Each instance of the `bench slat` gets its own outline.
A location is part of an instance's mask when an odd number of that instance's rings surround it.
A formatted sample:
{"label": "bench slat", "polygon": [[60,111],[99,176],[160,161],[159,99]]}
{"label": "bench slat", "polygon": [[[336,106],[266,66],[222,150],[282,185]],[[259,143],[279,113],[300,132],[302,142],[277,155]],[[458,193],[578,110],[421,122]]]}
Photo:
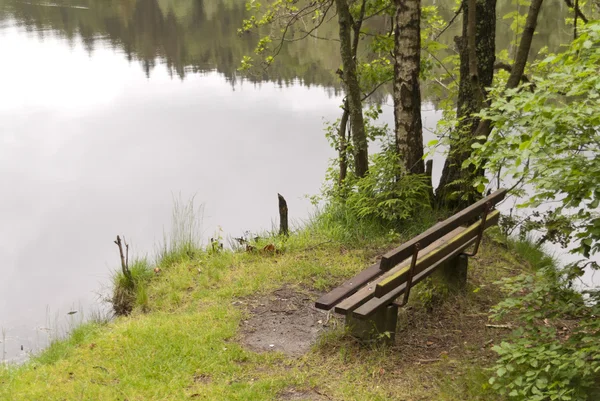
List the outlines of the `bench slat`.
{"label": "bench slat", "polygon": [[[345,315],[366,302],[373,297],[376,284],[383,279],[384,279],[405,267],[410,267],[412,257],[406,259],[392,270],[386,272],[380,277],[369,283],[352,295],[343,300],[335,306],[335,312]],[[467,229],[464,227],[459,227],[420,251],[423,256],[441,247],[449,241],[455,236]]]}
{"label": "bench slat", "polygon": [[[406,283],[404,283],[380,298],[372,298],[352,312],[352,316],[361,319],[365,319],[372,315],[377,310],[392,303],[393,301],[404,293],[406,289]],[[463,246],[454,251],[439,261],[415,276],[412,283],[413,286],[433,273],[442,264],[456,257],[465,250],[476,242],[476,238],[473,238]]]}
{"label": "bench slat", "polygon": [[331,291],[318,299],[315,304],[315,307],[320,309],[327,310],[331,309],[336,304],[343,299],[354,293],[363,286],[382,274],[383,272],[380,268],[378,263],[372,265],[358,274]]}
{"label": "bench slat", "polygon": [[388,270],[412,255],[415,243],[420,243],[422,249],[442,236],[450,232],[463,224],[468,222],[479,216],[483,211],[488,201],[492,206],[503,200],[507,193],[507,189],[500,189],[438,224],[432,227],[416,237],[383,255],[380,264],[381,270]]}
{"label": "bench slat", "polygon": [[[464,231],[453,238],[443,246],[417,260],[414,273],[417,274],[449,255],[456,249],[461,247],[472,239],[478,236],[482,220],[470,226]],[[407,280],[409,268],[408,266],[397,271],[393,274],[380,281],[376,286],[375,291],[375,296],[379,298],[393,290]],[[496,210],[489,213],[485,223],[485,228],[488,228],[498,223],[500,212]]]}

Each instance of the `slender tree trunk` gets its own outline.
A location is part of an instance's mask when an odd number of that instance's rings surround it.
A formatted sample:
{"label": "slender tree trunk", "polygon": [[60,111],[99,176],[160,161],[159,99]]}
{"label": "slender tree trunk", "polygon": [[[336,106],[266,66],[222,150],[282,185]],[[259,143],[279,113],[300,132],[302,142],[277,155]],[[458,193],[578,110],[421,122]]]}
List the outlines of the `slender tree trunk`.
{"label": "slender tree trunk", "polygon": [[532,41],[537,24],[538,15],[544,0],[532,0],[528,13],[523,33],[519,45],[515,61],[511,73],[507,82],[506,87],[508,89],[514,88],[518,86],[524,73],[525,67],[527,63]]}
{"label": "slender tree trunk", "polygon": [[[524,75],[524,71],[528,60],[532,41],[537,24],[538,15],[544,0],[533,0],[529,9],[524,30],[522,34],[514,64],[510,69],[510,75],[505,87],[505,89],[511,89],[516,88],[523,79]],[[491,121],[486,119],[479,122],[477,129],[475,133],[475,137],[488,137],[492,129]]]}
{"label": "slender tree trunk", "polygon": [[339,150],[338,148],[339,156],[339,185],[342,185],[347,176],[348,164],[348,149],[348,139],[346,135],[347,129],[347,125],[349,117],[349,108],[347,98],[344,101],[344,108],[340,123],[338,130],[339,142]]}
{"label": "slender tree trunk", "polygon": [[423,143],[421,113],[421,100],[419,80],[420,66],[420,0],[395,0],[396,6],[395,41],[395,69],[394,90],[393,94],[394,102],[395,129],[397,149],[408,172],[421,174],[425,172],[423,157]]}
{"label": "slender tree trunk", "polygon": [[[462,164],[470,155],[471,145],[475,140],[475,133],[481,120],[474,116],[483,106],[483,100],[487,94],[485,89],[492,84],[495,55],[496,0],[469,0],[463,2],[463,22],[462,37],[455,38],[460,56],[460,77],[457,107],[458,127],[442,172],[440,183],[436,195],[438,204],[443,205],[451,209],[462,207],[472,203],[478,196],[472,187],[472,180],[475,173],[472,169],[463,169]],[[475,11],[472,8],[472,3],[476,3]]]}
{"label": "slender tree trunk", "polygon": [[343,77],[347,93],[349,116],[352,132],[352,137],[354,148],[354,152],[355,172],[358,177],[362,177],[368,172],[368,147],[363,116],[361,94],[357,72],[356,61],[352,51],[352,41],[353,21],[347,0],[335,0],[338,14],[338,18],[340,42],[340,52],[342,60],[343,70]]}
{"label": "slender tree trunk", "polygon": [[[349,107],[348,98],[344,98],[343,113],[340,121],[340,125],[338,129],[339,143],[338,155],[339,159],[339,185],[341,186],[347,176],[348,164],[348,143],[350,139],[350,133],[347,129],[349,116]],[[366,0],[362,0],[359,16],[358,20],[353,24],[352,54],[355,60],[356,60],[360,36],[360,31],[363,21],[366,9]],[[346,132],[348,132],[348,137],[346,136]]]}

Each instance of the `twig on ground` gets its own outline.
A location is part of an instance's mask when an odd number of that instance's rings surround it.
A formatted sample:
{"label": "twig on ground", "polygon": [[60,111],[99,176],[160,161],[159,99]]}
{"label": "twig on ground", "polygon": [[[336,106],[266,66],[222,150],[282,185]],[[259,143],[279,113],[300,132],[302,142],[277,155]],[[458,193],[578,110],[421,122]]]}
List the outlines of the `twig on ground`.
{"label": "twig on ground", "polygon": [[497,325],[493,324],[486,324],[487,329],[488,328],[505,329],[513,329],[514,327],[512,325],[508,324]]}

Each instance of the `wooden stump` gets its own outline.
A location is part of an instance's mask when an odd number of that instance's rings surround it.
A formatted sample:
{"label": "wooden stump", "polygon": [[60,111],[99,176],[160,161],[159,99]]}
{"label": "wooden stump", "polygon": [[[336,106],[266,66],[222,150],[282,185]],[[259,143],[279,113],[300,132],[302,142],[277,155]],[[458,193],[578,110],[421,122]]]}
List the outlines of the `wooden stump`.
{"label": "wooden stump", "polygon": [[287,236],[289,235],[288,222],[288,210],[287,203],[284,197],[280,194],[278,194],[279,208],[280,222],[280,226],[279,235],[283,235]]}

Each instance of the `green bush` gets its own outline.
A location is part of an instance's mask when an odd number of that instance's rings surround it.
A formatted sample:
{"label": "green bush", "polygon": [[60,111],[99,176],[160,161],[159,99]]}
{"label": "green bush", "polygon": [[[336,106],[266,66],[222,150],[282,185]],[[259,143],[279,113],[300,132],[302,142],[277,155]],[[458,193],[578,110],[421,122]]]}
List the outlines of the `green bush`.
{"label": "green bush", "polygon": [[359,218],[378,220],[384,223],[398,224],[411,218],[417,214],[431,209],[429,196],[430,190],[429,179],[426,175],[412,174],[406,174],[402,169],[400,157],[396,152],[388,150],[372,156],[369,174],[361,179],[353,179],[347,184],[351,187],[347,193],[346,204],[349,210]]}
{"label": "green bush", "polygon": [[330,183],[323,195],[326,205],[319,217],[320,222],[338,228],[353,237],[360,237],[360,233],[367,235],[371,238],[395,235],[405,227],[407,222],[424,218],[429,222],[433,219],[430,196],[431,190],[429,179],[426,175],[408,174],[403,170],[400,157],[391,146],[387,146],[382,152],[372,155],[368,174],[360,179],[351,173],[341,185],[336,182],[336,171],[330,174]]}
{"label": "green bush", "polygon": [[494,369],[494,373],[489,382],[494,390],[515,400],[541,401],[550,400],[599,400],[600,366],[600,307],[596,292],[580,292],[573,288],[573,279],[581,274],[576,266],[569,266],[559,271],[553,267],[546,267],[534,272],[502,280],[502,284],[509,296],[494,308],[494,317],[498,319],[508,315],[520,322],[520,327],[515,330],[506,341],[492,348],[499,356]]}

